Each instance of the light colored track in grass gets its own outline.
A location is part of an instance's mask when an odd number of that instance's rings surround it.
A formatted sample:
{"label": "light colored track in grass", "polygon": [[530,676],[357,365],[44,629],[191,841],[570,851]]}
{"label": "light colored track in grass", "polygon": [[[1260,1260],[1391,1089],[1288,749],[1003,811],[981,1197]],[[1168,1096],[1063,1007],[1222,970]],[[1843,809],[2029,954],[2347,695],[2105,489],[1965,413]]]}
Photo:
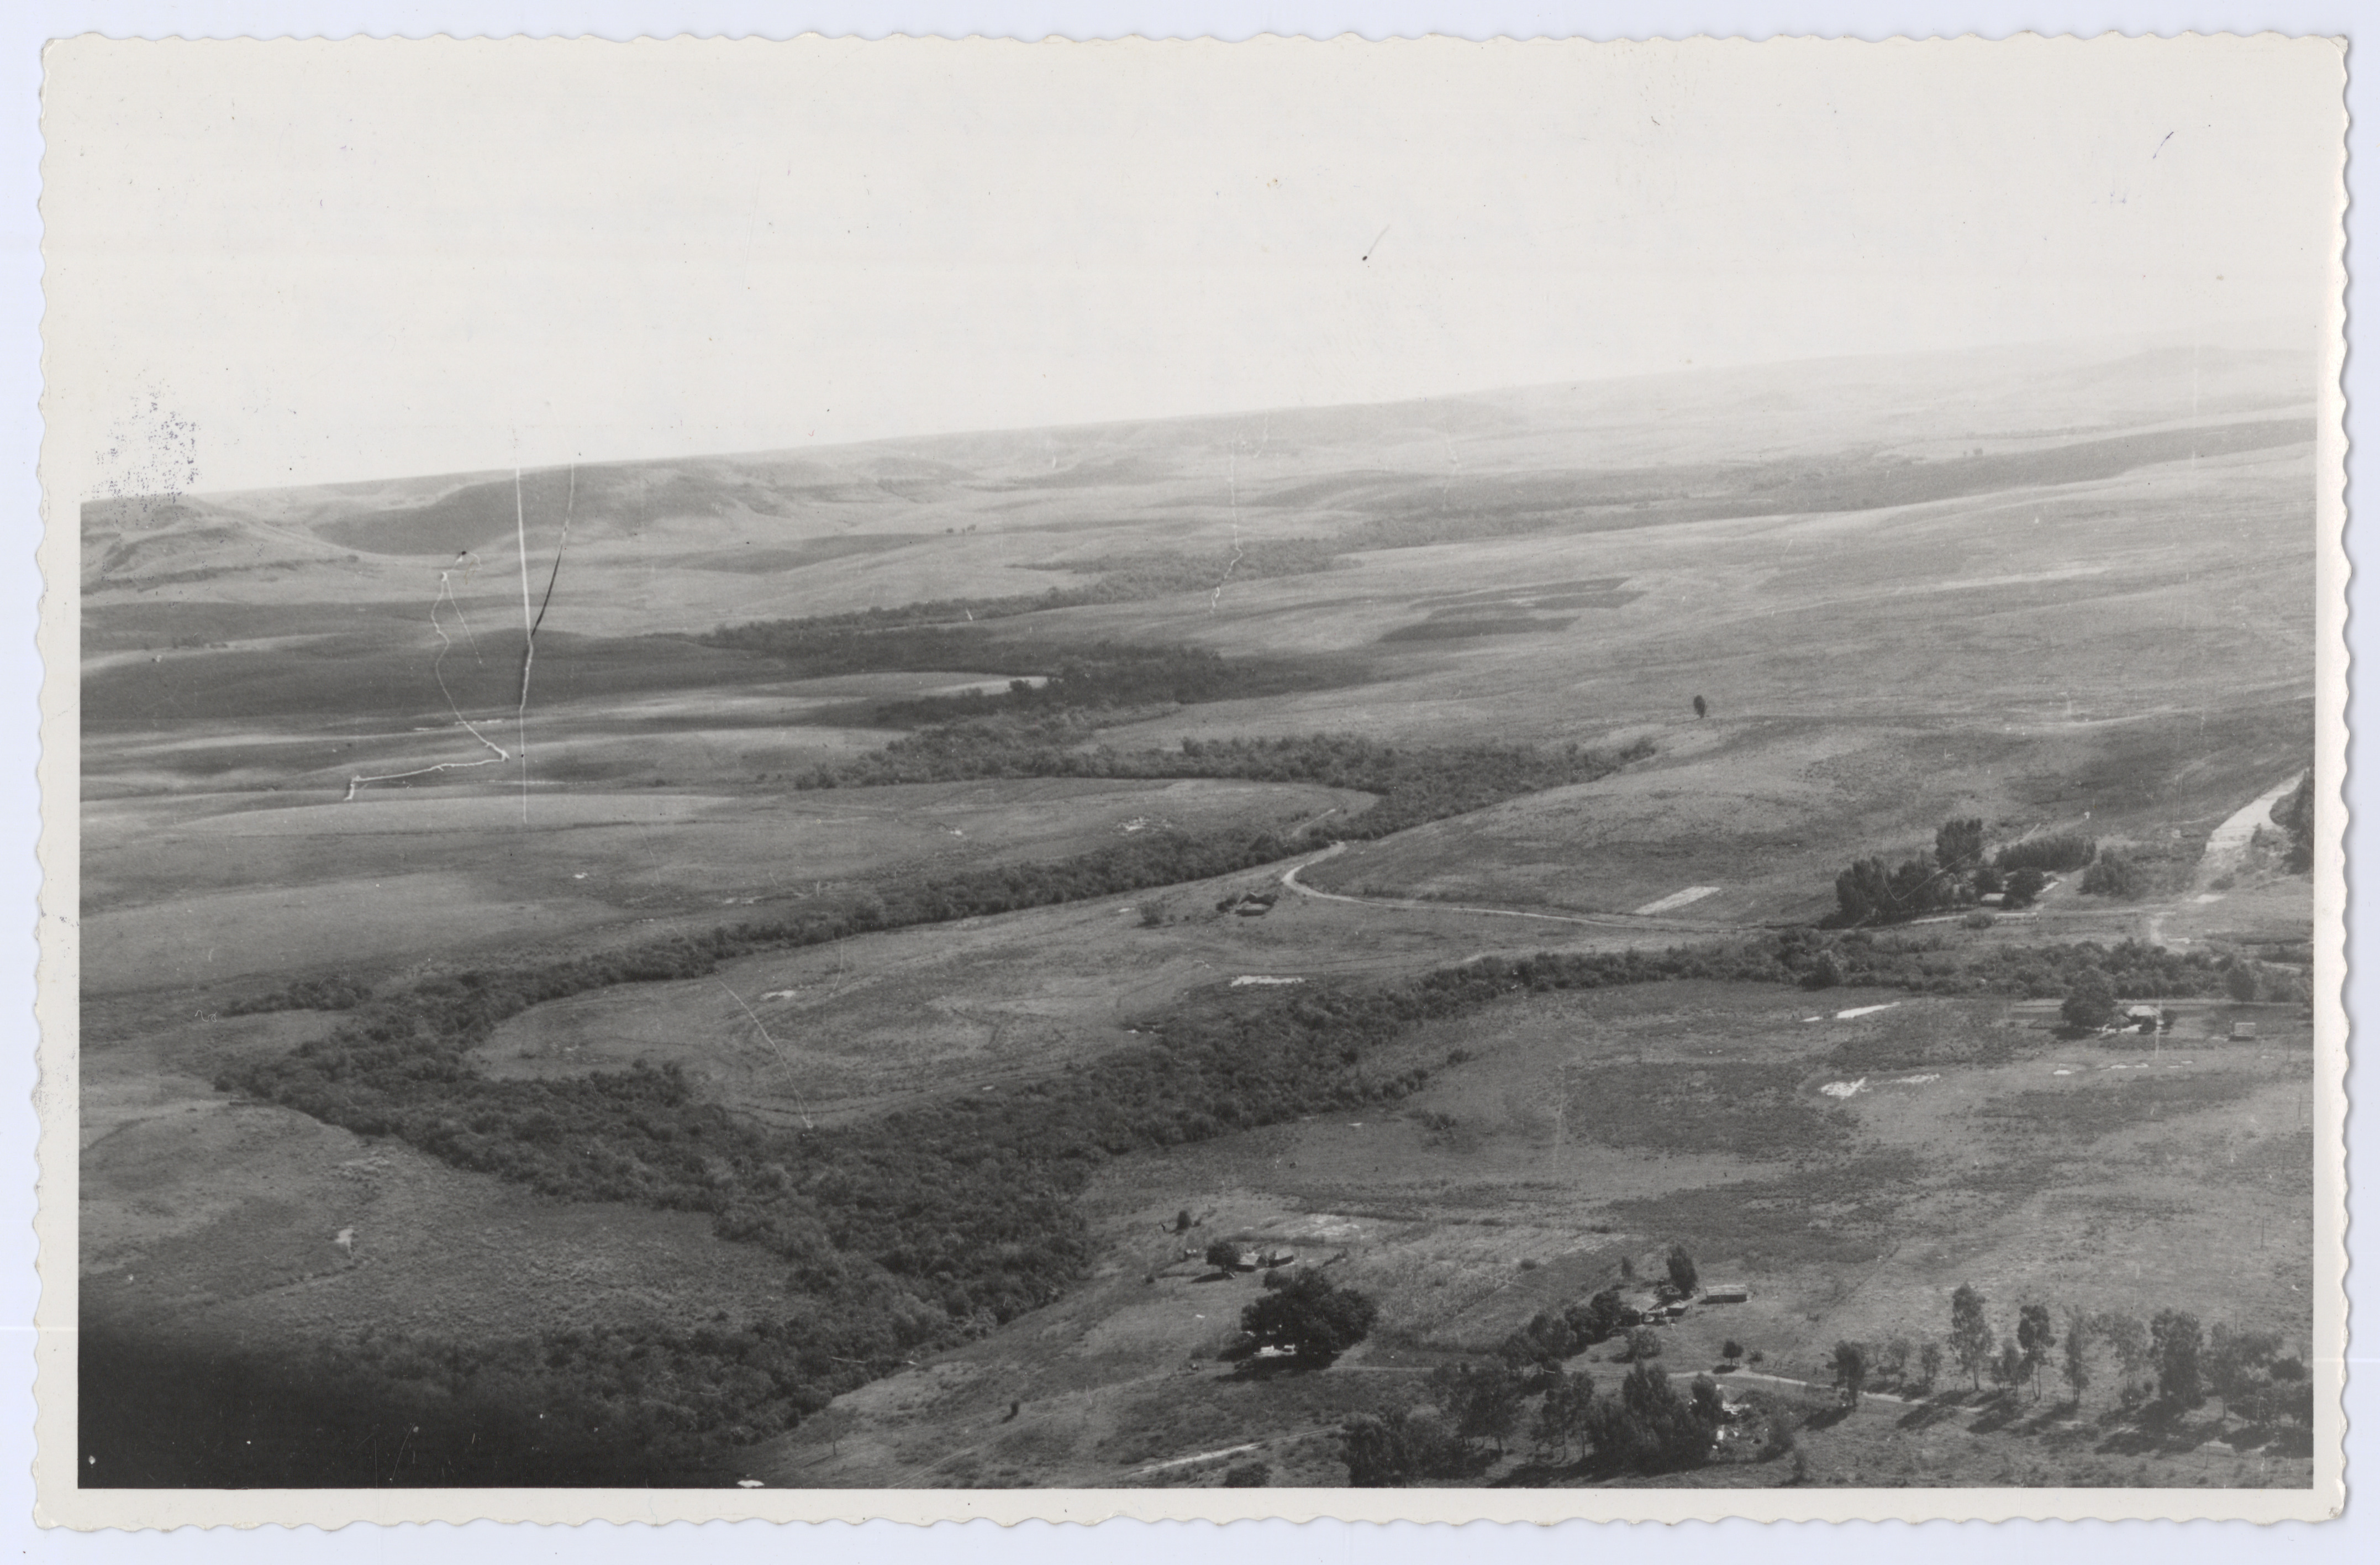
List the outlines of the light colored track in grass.
{"label": "light colored track in grass", "polygon": [[1509,917],[1568,924],[1600,930],[1629,930],[1665,934],[1723,935],[1754,932],[1758,926],[1658,919],[1633,914],[1582,913],[1556,913],[1406,898],[1361,897],[1321,891],[1298,879],[1301,871],[1342,852],[1347,845],[1336,843],[1283,871],[1279,879],[1282,887],[1307,899],[1384,910]]}

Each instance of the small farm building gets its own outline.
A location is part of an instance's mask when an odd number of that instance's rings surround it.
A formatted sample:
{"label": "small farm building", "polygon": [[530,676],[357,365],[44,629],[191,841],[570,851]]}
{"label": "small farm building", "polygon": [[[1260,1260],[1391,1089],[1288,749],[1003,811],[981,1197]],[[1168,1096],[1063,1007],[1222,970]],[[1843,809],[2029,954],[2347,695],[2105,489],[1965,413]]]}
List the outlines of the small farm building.
{"label": "small farm building", "polygon": [[1740,1283],[1715,1283],[1702,1290],[1702,1301],[1706,1303],[1749,1302],[1749,1287]]}

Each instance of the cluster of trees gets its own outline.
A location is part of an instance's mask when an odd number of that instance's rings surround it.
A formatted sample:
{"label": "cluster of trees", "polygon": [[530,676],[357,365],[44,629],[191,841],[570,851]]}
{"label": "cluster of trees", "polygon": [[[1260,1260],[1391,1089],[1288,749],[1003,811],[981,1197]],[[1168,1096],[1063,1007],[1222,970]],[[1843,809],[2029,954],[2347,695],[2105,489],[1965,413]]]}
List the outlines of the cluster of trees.
{"label": "cluster of trees", "polygon": [[1290,1273],[1269,1272],[1263,1280],[1264,1295],[1242,1310],[1241,1326],[1259,1348],[1270,1348],[1293,1357],[1301,1367],[1323,1365],[1363,1340],[1377,1319],[1377,1302],[1354,1289],[1339,1287],[1317,1268],[1303,1267]]}
{"label": "cluster of trees", "polygon": [[2084,873],[2079,888],[2083,894],[2104,896],[2123,900],[2136,900],[2149,894],[2155,886],[2156,877],[2151,867],[2135,857],[2113,849],[2101,852]]}
{"label": "cluster of trees", "polygon": [[[2304,974],[2288,966],[2266,964],[2235,953],[2204,952],[2202,960],[2190,973],[2201,985],[2195,992],[2244,1003],[2259,1001],[2304,1003],[2310,996],[2310,985]],[[2166,997],[2172,989],[2143,989],[2135,972],[2113,972],[2091,963],[2072,972],[2060,1009],[2061,1020],[2070,1028],[2094,1032],[2116,1021],[2120,994],[2141,998]]]}
{"label": "cluster of trees", "polygon": [[2279,1332],[2216,1325],[2209,1333],[2194,1314],[2168,1307],[2144,1320],[2118,1312],[2054,1311],[2044,1302],[2022,1302],[2010,1329],[1995,1328],[1985,1295],[1969,1284],[1952,1293],[1947,1335],[1914,1352],[1905,1339],[1879,1350],[1857,1341],[1839,1341],[1832,1355],[1836,1382],[1854,1402],[1860,1391],[1880,1382],[1931,1393],[1947,1363],[1978,1392],[1987,1379],[2005,1395],[2030,1388],[2036,1400],[2053,1370],[2078,1404],[2106,1359],[2112,1359],[2120,1407],[2168,1418],[2219,1397],[2228,1413],[2252,1426],[2312,1426],[2312,1389],[2302,1360],[2284,1354]]}
{"label": "cluster of trees", "polygon": [[2302,980],[2288,969],[2199,947],[2184,952],[2128,939],[2109,948],[2095,941],[1958,949],[1941,936],[1907,936],[1855,929],[1833,939],[1818,932],[1787,932],[1773,938],[1776,975],[1815,989],[1839,984],[1901,989],[1945,996],[2006,995],[2013,997],[2062,998],[2095,972],[2113,993],[2143,999],[2230,996],[2245,980],[2238,975],[2243,965],[2264,993],[2281,999],[2301,995]]}
{"label": "cluster of trees", "polygon": [[1358,1415],[1342,1428],[1342,1451],[1352,1487],[1403,1486],[1425,1479],[1462,1477],[1478,1469],[1488,1442],[1500,1456],[1524,1426],[1541,1456],[1617,1470],[1653,1473],[1697,1465],[1708,1459],[1723,1415],[1723,1400],[1713,1377],[1700,1375],[1682,1392],[1660,1367],[1640,1361],[1622,1378],[1615,1393],[1598,1395],[1591,1375],[1551,1368],[1523,1370],[1502,1360],[1483,1364],[1450,1364],[1432,1373],[1427,1400],[1378,1416]]}
{"label": "cluster of trees", "polygon": [[1836,878],[1838,911],[1831,922],[1840,927],[1893,923],[1974,905],[1982,896],[1999,895],[2005,908],[2025,907],[2039,898],[2050,874],[2090,863],[2099,854],[2095,839],[2073,835],[2045,836],[2001,846],[1986,859],[1984,823],[1979,817],[1947,820],[1937,828],[1934,849],[1890,866],[1881,856],[1857,860]]}
{"label": "cluster of trees", "polygon": [[1553,1366],[1620,1333],[1630,1321],[1631,1312],[1621,1303],[1620,1288],[1616,1284],[1558,1312],[1540,1312],[1499,1345],[1498,1359],[1508,1366]]}

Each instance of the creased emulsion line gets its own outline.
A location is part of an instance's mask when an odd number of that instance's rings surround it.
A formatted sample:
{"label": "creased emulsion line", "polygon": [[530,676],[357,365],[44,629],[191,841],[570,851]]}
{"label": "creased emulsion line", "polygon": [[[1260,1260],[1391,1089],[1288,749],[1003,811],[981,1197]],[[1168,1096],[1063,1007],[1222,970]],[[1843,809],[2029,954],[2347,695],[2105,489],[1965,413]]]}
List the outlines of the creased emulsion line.
{"label": "creased emulsion line", "polygon": [[[463,611],[452,593],[448,571],[440,571],[440,596],[433,600],[430,612],[431,627],[442,644],[432,662],[433,678],[456,723],[493,753],[490,758],[477,761],[443,763],[399,773],[372,776],[351,774],[344,801],[353,801],[362,786],[457,769],[468,769],[509,761],[509,754],[464,717],[443,678],[443,662],[451,650],[451,642],[439,619],[438,611],[441,602],[451,604],[461,621]],[[468,636],[468,621],[463,621]]]}
{"label": "creased emulsion line", "polygon": [[[438,603],[434,600],[431,611],[431,627],[441,642],[440,652],[433,660],[433,677],[456,722],[493,753],[494,761],[509,760],[508,752],[490,740],[464,716],[443,679],[443,662],[451,650],[451,642],[439,622],[437,615]],[[446,572],[441,572],[441,595],[451,598]],[[459,619],[462,613],[457,603],[455,608]],[[490,763],[479,762],[470,764],[485,764]]]}
{"label": "creased emulsion line", "polygon": [[772,1052],[782,1070],[785,1071],[787,1090],[793,1096],[806,1130],[814,1130],[815,1126],[798,1089],[792,1087],[790,1080],[790,1065],[783,1049],[769,1032],[765,1025],[730,984],[720,979],[714,979],[730,996],[759,1032]]}
{"label": "creased emulsion line", "polygon": [[532,606],[520,469],[516,466],[514,473],[519,569],[523,603],[525,637],[518,703],[516,710],[516,741],[520,764],[521,810],[523,826],[528,824],[529,786],[528,752],[526,737],[526,713],[529,696],[536,635],[552,596],[567,539],[575,496],[575,462],[569,469],[569,486],[561,534],[543,599]]}

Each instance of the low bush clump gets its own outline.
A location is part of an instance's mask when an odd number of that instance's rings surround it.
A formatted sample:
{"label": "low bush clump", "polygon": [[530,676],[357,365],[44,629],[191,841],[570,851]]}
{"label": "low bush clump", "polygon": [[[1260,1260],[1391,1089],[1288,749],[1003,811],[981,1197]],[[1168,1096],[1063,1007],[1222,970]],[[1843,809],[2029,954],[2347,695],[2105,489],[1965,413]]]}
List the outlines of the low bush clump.
{"label": "low bush clump", "polygon": [[1992,866],[2004,875],[2022,868],[2055,874],[2080,869],[2091,863],[2098,852],[2095,839],[2080,834],[2053,834],[2029,838],[1998,848],[1992,857]]}

